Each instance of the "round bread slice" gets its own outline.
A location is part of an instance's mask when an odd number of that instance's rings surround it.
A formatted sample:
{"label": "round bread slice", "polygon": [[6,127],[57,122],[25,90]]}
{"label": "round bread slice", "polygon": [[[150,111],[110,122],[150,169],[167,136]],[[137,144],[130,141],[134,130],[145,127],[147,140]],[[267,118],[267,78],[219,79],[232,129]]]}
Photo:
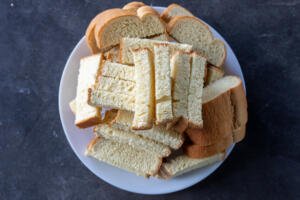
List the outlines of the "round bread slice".
{"label": "round bread slice", "polygon": [[144,6],[146,5],[142,2],[133,1],[133,2],[128,3],[122,7],[124,8],[122,9],[129,10],[137,10],[139,7]]}
{"label": "round bread slice", "polygon": [[215,66],[220,67],[224,64],[226,56],[226,50],[225,46],[223,42],[214,38],[208,26],[204,22],[197,18],[192,16],[177,16],[172,18],[167,25],[167,31],[172,38],[179,42],[193,45],[195,51],[196,51],[203,55],[207,58],[208,62]]}
{"label": "round bread slice", "polygon": [[172,17],[179,16],[193,16],[193,14],[189,11],[183,7],[177,4],[173,3],[174,4],[171,4],[162,12],[161,17],[165,22],[169,22],[172,18]]}

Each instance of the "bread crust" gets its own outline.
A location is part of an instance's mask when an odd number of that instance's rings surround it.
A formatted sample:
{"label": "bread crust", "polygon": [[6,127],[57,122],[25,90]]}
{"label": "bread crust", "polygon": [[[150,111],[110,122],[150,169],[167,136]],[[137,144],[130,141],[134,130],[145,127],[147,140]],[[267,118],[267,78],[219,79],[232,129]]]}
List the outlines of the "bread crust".
{"label": "bread crust", "polygon": [[245,138],[246,132],[246,125],[244,125],[240,127],[233,131],[233,140],[236,144],[237,143],[241,141]]}
{"label": "bread crust", "polygon": [[231,134],[229,134],[229,135],[221,140],[218,141],[220,142],[211,145],[205,146],[200,145],[196,144],[186,145],[183,147],[183,149],[186,155],[192,158],[202,158],[211,156],[215,154],[220,153],[226,150],[229,146],[233,144],[233,138]]}
{"label": "bread crust", "polygon": [[[236,130],[246,125],[247,119],[247,102],[243,87],[241,79],[239,83],[236,87],[229,89],[215,98],[207,102],[204,102],[202,106],[204,124],[203,129],[187,129],[186,133],[190,140],[195,144],[202,145],[200,146],[210,145],[217,142],[221,138],[225,136],[230,135]],[[242,129],[239,138],[244,138]]]}
{"label": "bread crust", "polygon": [[170,4],[163,12],[162,11],[161,17],[164,21],[169,22],[172,18],[173,17],[168,14],[175,8],[178,7],[184,10],[189,13],[193,16],[193,15],[190,11],[183,7],[175,3]]}
{"label": "bread crust", "polygon": [[100,112],[98,116],[91,117],[93,118],[86,119],[82,121],[76,123],[75,125],[79,128],[87,128],[98,124],[101,123],[101,115]]}
{"label": "bread crust", "polygon": [[136,10],[140,7],[146,5],[142,2],[135,1],[128,3],[125,5],[124,5],[122,9],[129,10]]}

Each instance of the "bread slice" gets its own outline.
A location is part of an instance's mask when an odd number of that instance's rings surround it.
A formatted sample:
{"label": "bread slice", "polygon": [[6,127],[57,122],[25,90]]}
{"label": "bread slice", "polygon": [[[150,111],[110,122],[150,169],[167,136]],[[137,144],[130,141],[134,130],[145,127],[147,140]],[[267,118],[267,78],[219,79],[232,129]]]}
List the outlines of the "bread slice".
{"label": "bread slice", "polygon": [[[98,106],[116,109],[120,109],[124,110],[133,111],[135,110],[135,104],[134,87],[135,83],[134,82],[115,79],[113,78],[109,78],[103,79],[106,77],[102,77],[100,80],[99,84],[94,85],[93,87],[89,89],[88,103],[93,106]],[[101,84],[101,83],[105,83],[106,84]]]}
{"label": "bread slice", "polygon": [[131,129],[134,113],[126,111],[120,110],[119,111],[114,123],[111,126],[115,128],[127,131],[129,131],[135,134],[161,143],[165,145],[169,146],[173,149],[177,149],[181,147],[184,141],[184,139],[183,135],[171,130],[167,130],[163,127],[154,125],[152,129],[146,130],[140,130],[136,131]]}
{"label": "bread slice", "polygon": [[157,156],[158,155],[143,150],[137,149],[127,144],[114,142],[115,141],[108,140],[98,137],[91,141],[85,153],[88,156],[90,156],[114,166],[134,173],[142,176],[147,177],[155,175],[158,171],[162,163],[162,158]]}
{"label": "bread slice", "polygon": [[[94,34],[99,51],[103,52],[116,45],[120,43],[121,38],[126,37],[138,37],[142,38],[161,34],[165,32],[165,26],[156,11],[152,8],[148,6],[140,6],[137,10],[131,9],[127,10],[121,9],[110,9],[105,11],[98,15],[96,21],[96,25],[94,25]],[[96,44],[91,44],[94,46]]]}
{"label": "bread slice", "polygon": [[190,52],[192,49],[192,45],[175,43],[163,41],[147,39],[131,38],[122,38],[120,45],[120,62],[125,64],[132,65],[133,63],[133,58],[132,54],[131,49],[146,48],[150,49],[153,53],[154,44],[168,44],[170,48],[170,56],[172,56],[175,51],[179,51]]}
{"label": "bread slice", "polygon": [[104,56],[105,60],[117,63],[119,62],[119,45],[118,45],[114,47],[104,53]]}
{"label": "bread slice", "polygon": [[160,169],[158,174],[159,178],[167,179],[175,177],[191,171],[197,169],[207,166],[219,161],[222,161],[224,157],[224,153],[220,153],[209,157],[198,159],[194,159],[189,157],[185,155],[179,155],[165,163],[163,163]]}
{"label": "bread slice", "polygon": [[203,124],[202,115],[202,94],[204,83],[204,79],[206,64],[206,59],[203,57],[193,52],[192,56],[192,60],[190,77],[190,81],[188,95],[188,118],[189,122],[188,126],[191,128],[202,128]]}
{"label": "bread slice", "polygon": [[190,62],[191,60],[190,53],[182,52],[176,52],[172,57],[170,62],[171,68],[171,76],[173,81],[172,84],[172,94],[173,102],[172,106],[173,110],[173,115],[175,119],[174,122],[176,122],[180,119],[182,119],[185,123],[187,127],[188,123],[188,97],[190,81],[190,76],[191,72],[190,67]]}
{"label": "bread slice", "polygon": [[205,82],[205,85],[208,85],[221,78],[224,76],[224,70],[222,68],[213,66],[214,65],[208,65],[207,68],[207,74]]}
{"label": "bread slice", "polygon": [[88,91],[91,86],[96,82],[99,71],[102,58],[102,54],[98,54],[96,55],[87,57],[80,59],[80,65],[78,79],[76,99],[76,106],[75,125],[80,128],[86,128],[97,124],[101,121],[101,117],[100,108],[95,107],[88,104]]}
{"label": "bread slice", "polygon": [[166,44],[154,44],[154,49],[155,77],[155,92],[156,114],[156,124],[164,124],[172,120],[173,120],[172,102],[171,87],[171,80],[170,57],[170,50],[168,45]]}
{"label": "bread slice", "polygon": [[122,9],[129,10],[135,10],[135,11],[142,6],[144,6],[146,5],[142,2],[133,1],[133,2],[128,3],[122,7],[124,8]]}
{"label": "bread slice", "polygon": [[184,145],[183,149],[185,154],[189,157],[192,158],[202,158],[211,156],[224,151],[233,144],[233,138],[231,134],[226,137],[222,138],[219,138],[218,142],[211,145],[203,146],[204,145],[194,144]]}
{"label": "bread slice", "polygon": [[193,14],[189,11],[183,7],[177,4],[173,3],[171,4],[162,12],[161,17],[165,22],[169,22],[173,17],[178,16],[193,16]]}
{"label": "bread slice", "polygon": [[139,49],[133,50],[133,54],[135,67],[135,98],[134,117],[132,127],[132,129],[136,130],[140,130],[151,129],[153,125],[153,123],[155,112],[154,97],[155,99],[154,92],[155,88],[154,77],[154,73],[153,56],[149,50],[145,48],[143,49]]}
{"label": "bread slice", "polygon": [[131,66],[112,62],[110,61],[107,61],[103,62],[101,73],[101,76],[115,78],[115,79],[128,81],[135,82],[134,76],[135,70],[135,68]]}
{"label": "bread slice", "polygon": [[160,157],[166,157],[170,155],[171,151],[169,147],[163,144],[153,140],[146,138],[140,136],[129,131],[120,130],[109,126],[110,125],[104,124],[99,124],[101,125],[97,125],[94,129],[94,133],[98,136],[102,136],[107,139],[115,141],[121,143],[129,144],[135,148],[140,149],[156,154]]}
{"label": "bread slice", "polygon": [[226,49],[224,43],[221,41],[213,38],[213,36],[207,25],[199,19],[195,17],[189,16],[177,16],[173,18],[167,25],[167,31],[169,35],[179,42],[193,45],[194,50],[195,50],[206,57],[209,63],[218,67],[221,67],[224,63],[226,56]]}
{"label": "bread slice", "polygon": [[69,102],[69,106],[71,110],[74,115],[76,114],[76,99],[73,99],[73,100]]}
{"label": "bread slice", "polygon": [[196,144],[203,146],[208,145],[215,143],[220,139],[232,134],[241,127],[245,126],[247,119],[247,102],[245,94],[241,80],[237,77],[233,76],[225,76],[204,88],[203,93],[203,103],[202,108],[203,118],[204,124],[203,129],[187,129],[186,132],[191,141]]}

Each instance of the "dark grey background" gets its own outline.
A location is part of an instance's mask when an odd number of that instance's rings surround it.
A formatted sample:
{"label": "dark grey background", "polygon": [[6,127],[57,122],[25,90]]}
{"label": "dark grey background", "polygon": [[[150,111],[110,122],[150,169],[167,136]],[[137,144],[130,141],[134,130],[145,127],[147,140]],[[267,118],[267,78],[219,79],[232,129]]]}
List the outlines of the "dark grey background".
{"label": "dark grey background", "polygon": [[[62,130],[58,110],[58,92],[60,77],[69,54],[82,36],[89,22],[96,14],[105,9],[124,5],[126,1],[106,0],[99,1],[59,0],[30,1],[12,0],[0,0],[0,175],[0,199],[179,199],[300,199],[300,101],[300,42],[300,2],[296,0],[259,1],[255,0],[204,0],[178,1],[184,6],[218,30],[230,44],[239,59],[246,80],[249,108],[249,120],[246,140],[236,146],[231,155],[217,171],[204,181],[188,189],[168,195],[154,196],[145,196],[122,191],[104,182],[91,173],[77,158],[71,149]],[[166,6],[173,2],[160,0],[145,3],[155,5]]]}

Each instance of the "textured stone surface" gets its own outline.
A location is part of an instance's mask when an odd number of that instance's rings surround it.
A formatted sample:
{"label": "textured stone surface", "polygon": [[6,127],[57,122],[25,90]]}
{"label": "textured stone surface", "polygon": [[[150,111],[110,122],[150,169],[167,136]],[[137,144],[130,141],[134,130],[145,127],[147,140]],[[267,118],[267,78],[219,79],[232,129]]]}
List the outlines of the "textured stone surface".
{"label": "textured stone surface", "polygon": [[[151,199],[155,197],[139,195],[123,191],[113,187],[98,178],[82,165],[70,148],[63,132],[58,114],[58,90],[60,77],[68,55],[82,36],[91,18],[104,9],[121,6],[126,1],[92,1],[66,0],[20,1],[0,1],[0,109],[0,199]],[[250,0],[244,1],[232,0],[177,1],[217,29],[229,43],[238,57],[246,78],[249,106],[249,120],[246,140],[237,146],[223,165],[212,175],[204,181],[188,189],[168,195],[155,196],[156,199],[300,199],[300,114],[300,46],[300,2],[296,0],[282,0],[266,1]],[[166,6],[172,1],[147,1],[148,4]]]}

